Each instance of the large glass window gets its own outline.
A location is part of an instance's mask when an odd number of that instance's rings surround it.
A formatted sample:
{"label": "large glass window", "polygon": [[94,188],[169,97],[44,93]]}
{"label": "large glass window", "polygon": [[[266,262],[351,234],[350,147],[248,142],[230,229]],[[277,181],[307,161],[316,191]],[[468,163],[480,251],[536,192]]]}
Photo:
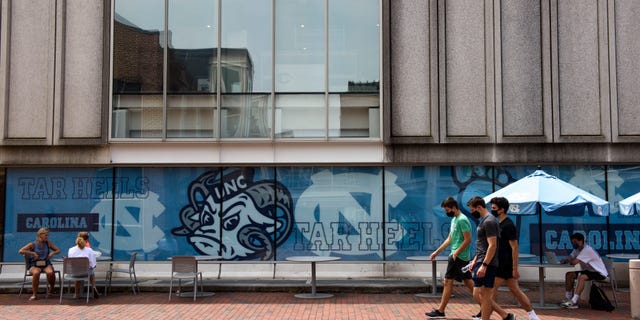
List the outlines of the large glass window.
{"label": "large glass window", "polygon": [[214,136],[216,94],[217,28],[217,1],[203,0],[169,0],[168,5],[168,28],[167,77],[167,137],[179,137],[186,138],[201,137],[210,138]]}
{"label": "large glass window", "polygon": [[112,136],[116,138],[162,138],[163,124],[163,99],[164,19],[164,5],[163,0],[141,0],[139,1],[115,1],[115,8],[113,26],[114,31],[113,58],[113,75]]}
{"label": "large glass window", "polygon": [[221,11],[222,34],[221,45],[221,90],[222,94],[221,107],[221,138],[268,138],[271,134],[271,99],[270,94],[272,86],[272,35],[271,28],[272,24],[271,3],[267,1],[239,0],[223,0]]}
{"label": "large glass window", "polygon": [[379,93],[380,63],[380,0],[335,1],[331,0],[282,0],[274,1],[232,0],[144,0],[136,1],[114,0],[112,138],[261,139],[310,138],[380,138],[380,97]]}
{"label": "large glass window", "polygon": [[379,137],[379,92],[380,60],[379,49],[380,39],[379,4],[377,0],[354,0],[350,1],[334,0],[329,0],[328,7],[328,74],[329,92],[336,95],[329,100],[329,137]]}

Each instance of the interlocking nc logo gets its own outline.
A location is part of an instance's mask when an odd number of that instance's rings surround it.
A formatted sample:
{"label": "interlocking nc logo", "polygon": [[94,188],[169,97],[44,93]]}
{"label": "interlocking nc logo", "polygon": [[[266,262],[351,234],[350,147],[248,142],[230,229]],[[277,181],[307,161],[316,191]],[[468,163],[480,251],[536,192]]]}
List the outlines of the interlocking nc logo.
{"label": "interlocking nc logo", "polygon": [[520,211],[519,204],[510,204],[509,211],[513,213],[519,213]]}

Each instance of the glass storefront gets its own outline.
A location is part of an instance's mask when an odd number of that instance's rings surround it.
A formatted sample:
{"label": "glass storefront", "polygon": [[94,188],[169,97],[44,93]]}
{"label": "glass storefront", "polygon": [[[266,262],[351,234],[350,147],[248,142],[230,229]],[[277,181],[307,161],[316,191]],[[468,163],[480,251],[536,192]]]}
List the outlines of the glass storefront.
{"label": "glass storefront", "polygon": [[[138,252],[141,260],[164,261],[172,255],[210,254],[221,255],[227,260],[284,260],[288,256],[314,254],[339,256],[348,261],[405,260],[406,256],[424,255],[434,251],[447,236],[450,220],[440,206],[443,199],[451,195],[457,200],[463,213],[470,217],[466,203],[473,196],[485,196],[535,171],[533,166],[461,166],[353,167],[294,166],[290,167],[207,167],[47,168],[6,168],[6,195],[3,244],[3,261],[22,261],[17,252],[27,242],[33,241],[38,227],[51,228],[50,239],[64,251],[73,245],[77,231],[89,230],[92,247],[119,260],[127,260],[131,252]],[[541,251],[552,251],[564,257],[571,251],[570,234],[582,231],[589,244],[602,253],[640,253],[640,216],[622,216],[618,214],[617,202],[637,192],[640,185],[640,166],[555,166],[541,168],[546,172],[611,202],[611,216],[603,217],[587,213],[563,216],[546,213],[521,215],[509,214],[517,228],[520,241],[520,252],[540,256]]]}
{"label": "glass storefront", "polygon": [[337,1],[331,0],[292,0],[264,1],[236,0],[154,0],[136,1],[114,0],[111,139],[188,139],[192,140],[243,139],[311,139],[358,138],[380,140],[380,0]]}

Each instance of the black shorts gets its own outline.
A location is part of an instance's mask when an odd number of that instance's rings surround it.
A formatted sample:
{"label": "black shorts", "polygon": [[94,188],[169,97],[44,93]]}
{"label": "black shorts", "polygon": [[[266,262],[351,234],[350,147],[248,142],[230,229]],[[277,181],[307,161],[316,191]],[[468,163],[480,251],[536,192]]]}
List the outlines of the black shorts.
{"label": "black shorts", "polygon": [[464,273],[460,270],[470,262],[458,258],[454,260],[451,254],[448,259],[447,269],[445,275],[445,279],[453,279],[461,283],[465,279],[472,279],[471,272]]}
{"label": "black shorts", "polygon": [[603,280],[607,278],[598,272],[596,272],[585,270],[581,270],[583,271],[575,271],[573,272],[577,275],[575,276],[578,277],[582,274],[587,275],[589,281],[590,280]]}
{"label": "black shorts", "polygon": [[499,277],[506,280],[513,278],[513,266],[511,262],[509,260],[509,263],[504,263],[503,261],[505,260],[500,260],[500,262],[496,272],[496,277]]}

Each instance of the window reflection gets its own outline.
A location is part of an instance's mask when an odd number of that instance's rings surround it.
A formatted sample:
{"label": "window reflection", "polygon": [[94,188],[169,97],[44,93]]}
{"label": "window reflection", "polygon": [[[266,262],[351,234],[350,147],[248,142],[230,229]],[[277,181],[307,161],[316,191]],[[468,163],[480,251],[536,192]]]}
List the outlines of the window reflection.
{"label": "window reflection", "polygon": [[325,92],[325,25],[324,20],[325,0],[277,0],[276,7],[275,69],[275,92]]}
{"label": "window reflection", "polygon": [[[273,1],[235,0],[114,0],[112,138],[236,138],[343,137],[380,138],[379,69],[379,0],[283,0]],[[277,109],[273,111],[275,97]]]}
{"label": "window reflection", "polygon": [[[137,138],[160,138],[162,134],[163,49],[164,9],[162,0],[119,1],[115,1],[113,48],[113,119],[112,136],[120,138],[132,137]],[[146,8],[155,8],[150,11]]]}

